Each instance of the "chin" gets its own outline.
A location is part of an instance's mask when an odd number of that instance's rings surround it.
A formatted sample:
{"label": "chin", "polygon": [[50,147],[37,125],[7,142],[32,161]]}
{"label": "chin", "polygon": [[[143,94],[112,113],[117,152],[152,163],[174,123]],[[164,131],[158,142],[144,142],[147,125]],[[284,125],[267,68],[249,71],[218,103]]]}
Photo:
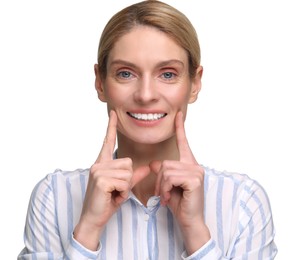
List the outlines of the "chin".
{"label": "chin", "polygon": [[144,134],[144,136],[139,137],[133,136],[132,141],[134,141],[136,143],[147,145],[152,145],[159,144],[168,140],[174,135],[170,134],[172,135],[154,135],[156,134],[149,136]]}
{"label": "chin", "polygon": [[129,129],[127,132],[127,129],[123,130],[124,129],[118,129],[119,138],[124,142],[122,143],[131,143],[131,145],[133,145],[132,143],[138,144],[149,145],[155,145],[166,141],[171,139],[174,135],[174,131],[172,130],[173,129],[165,131],[163,128],[160,132],[160,129],[156,130],[148,129],[146,128],[141,131],[133,129]]}

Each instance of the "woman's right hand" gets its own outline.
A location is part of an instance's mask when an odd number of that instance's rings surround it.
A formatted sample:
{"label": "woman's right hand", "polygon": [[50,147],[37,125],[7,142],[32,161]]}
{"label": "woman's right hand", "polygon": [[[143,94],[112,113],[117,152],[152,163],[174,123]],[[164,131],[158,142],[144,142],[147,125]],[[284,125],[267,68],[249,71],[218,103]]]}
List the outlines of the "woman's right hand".
{"label": "woman's right hand", "polygon": [[88,184],[80,219],[74,231],[74,238],[80,243],[87,248],[94,251],[97,250],[101,234],[107,222],[125,200],[128,199],[129,193],[133,186],[135,185],[149,174],[150,170],[149,166],[142,166],[133,171],[133,164],[131,158],[112,159],[116,141],[117,123],[117,116],[114,111],[110,111],[108,127],[105,139],[99,155],[96,161],[90,169]]}

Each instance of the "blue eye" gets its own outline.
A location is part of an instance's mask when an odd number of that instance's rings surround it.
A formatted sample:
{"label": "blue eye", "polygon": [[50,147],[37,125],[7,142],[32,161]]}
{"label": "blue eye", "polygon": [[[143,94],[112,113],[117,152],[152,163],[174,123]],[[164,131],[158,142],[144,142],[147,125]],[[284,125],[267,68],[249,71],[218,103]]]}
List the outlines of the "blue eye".
{"label": "blue eye", "polygon": [[164,78],[168,79],[173,77],[173,73],[169,72],[164,72],[166,73],[163,73]]}
{"label": "blue eye", "polygon": [[131,73],[127,71],[122,71],[118,73],[118,77],[119,76],[123,78],[127,78],[131,77]]}
{"label": "blue eye", "polygon": [[162,75],[163,78],[167,80],[169,80],[173,79],[176,75],[175,73],[171,72],[164,72]]}

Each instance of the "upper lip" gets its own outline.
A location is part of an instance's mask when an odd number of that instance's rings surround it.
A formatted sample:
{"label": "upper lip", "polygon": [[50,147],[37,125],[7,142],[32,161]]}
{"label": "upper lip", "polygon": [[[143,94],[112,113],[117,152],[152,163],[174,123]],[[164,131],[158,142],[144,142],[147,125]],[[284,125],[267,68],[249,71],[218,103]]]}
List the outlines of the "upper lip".
{"label": "upper lip", "polygon": [[159,110],[146,110],[140,109],[142,110],[135,110],[127,111],[127,113],[140,114],[167,114],[166,112]]}

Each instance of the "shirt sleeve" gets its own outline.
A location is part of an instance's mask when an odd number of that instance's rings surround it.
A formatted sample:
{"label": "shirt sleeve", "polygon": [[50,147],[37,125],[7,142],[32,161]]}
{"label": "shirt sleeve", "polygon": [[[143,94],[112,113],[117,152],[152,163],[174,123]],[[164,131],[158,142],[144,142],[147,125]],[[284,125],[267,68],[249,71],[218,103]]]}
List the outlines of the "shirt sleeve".
{"label": "shirt sleeve", "polygon": [[274,241],[275,233],[271,208],[268,196],[263,187],[255,181],[249,180],[244,187],[242,194],[239,199],[237,205],[239,209],[239,221],[234,228],[235,232],[232,240],[230,243],[230,254],[229,252],[230,259],[239,259],[243,258],[250,259],[274,259],[277,253],[277,248]]}
{"label": "shirt sleeve", "polygon": [[214,240],[210,240],[201,248],[190,256],[183,252],[182,259],[187,260],[194,260],[231,259],[235,260],[242,259],[274,259],[277,253],[277,248],[274,241],[275,233],[269,199],[264,189],[256,182],[250,180],[245,185],[242,192],[239,197],[238,202],[236,206],[239,213],[238,222],[235,222],[233,227],[234,235],[224,253]]}
{"label": "shirt sleeve", "polygon": [[98,259],[100,249],[97,251],[91,251],[85,248],[76,241],[73,237],[74,236],[70,234],[66,242],[62,243],[60,236],[57,222],[56,209],[53,189],[51,183],[51,176],[49,175],[35,186],[31,196],[28,208],[24,234],[24,240],[25,246],[18,256],[17,260],[29,260],[33,259],[44,260],[52,259],[57,260],[68,259],[75,260]]}
{"label": "shirt sleeve", "polygon": [[182,256],[181,256],[183,260],[193,260],[206,259],[204,260],[210,259],[223,259],[221,251],[217,245],[216,247],[216,244],[214,240],[210,239],[208,242],[197,251],[191,255],[189,257],[186,252],[183,252]]}

